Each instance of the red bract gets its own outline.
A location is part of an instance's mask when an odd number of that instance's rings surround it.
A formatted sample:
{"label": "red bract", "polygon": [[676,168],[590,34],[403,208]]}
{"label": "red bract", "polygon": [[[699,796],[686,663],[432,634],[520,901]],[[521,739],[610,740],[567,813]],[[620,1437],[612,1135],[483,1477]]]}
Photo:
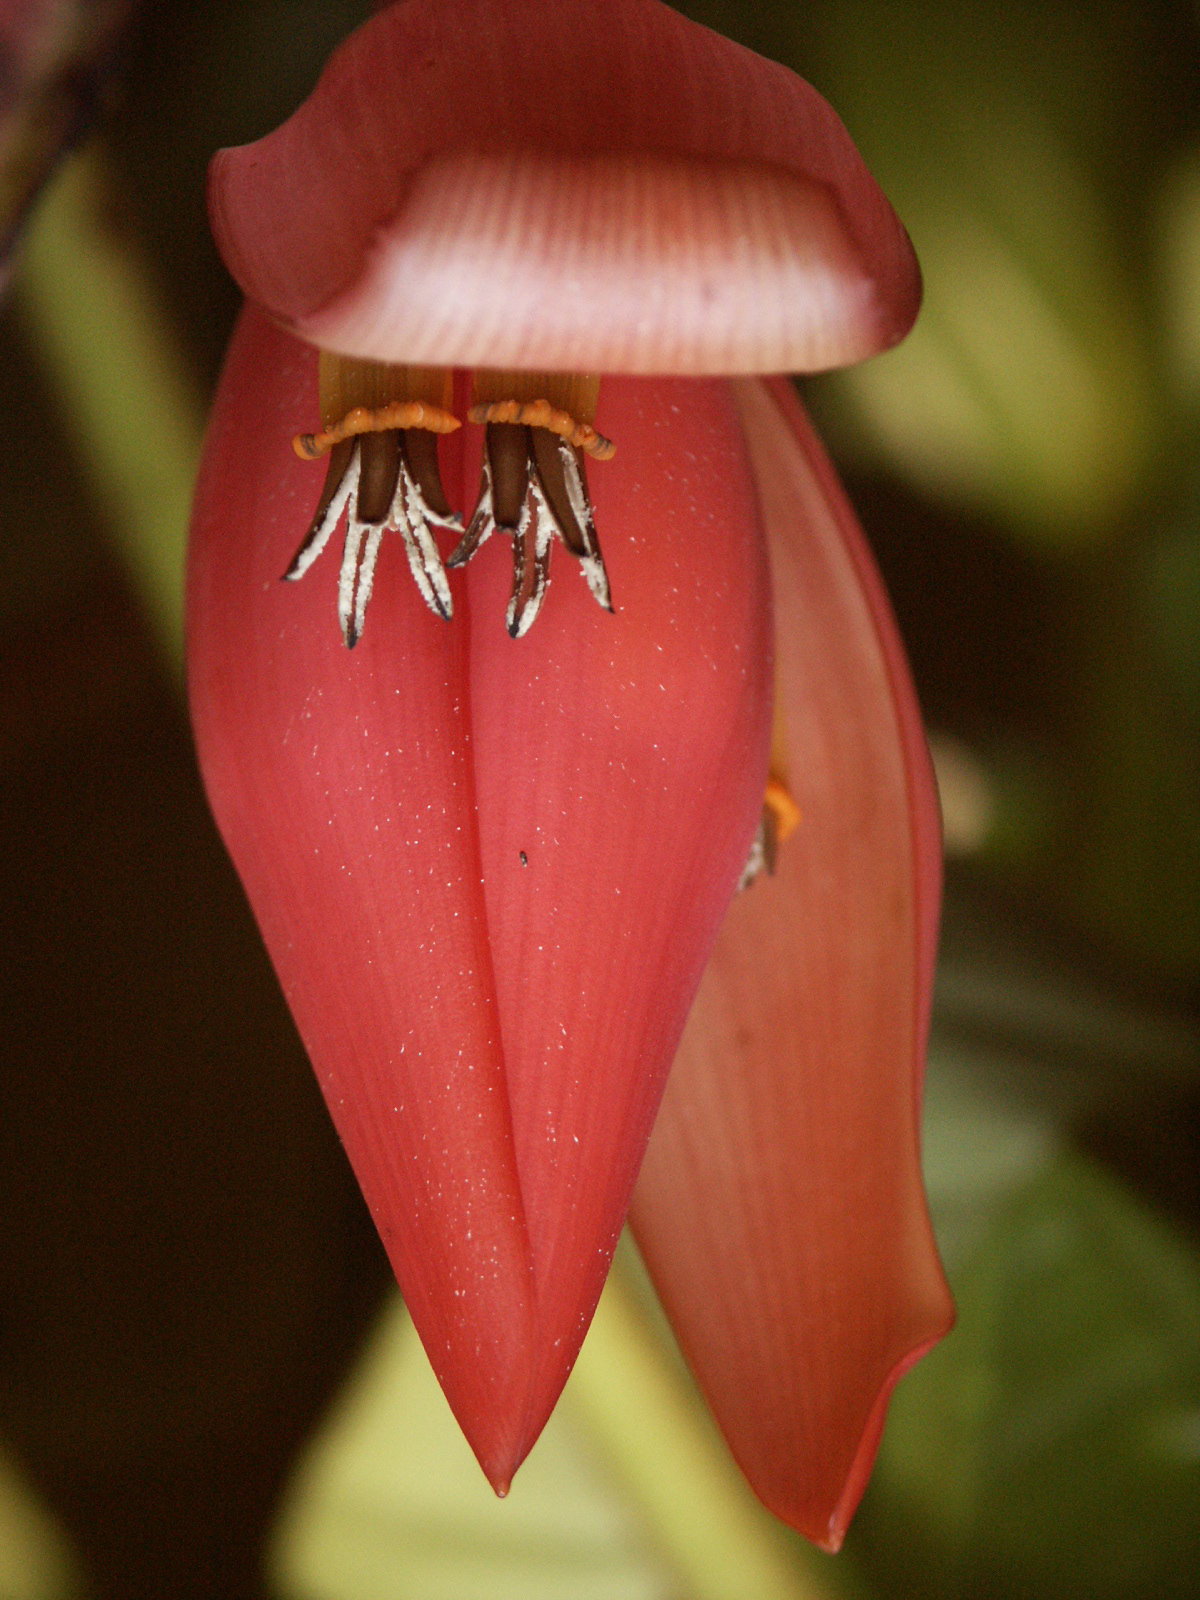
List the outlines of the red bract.
{"label": "red bract", "polygon": [[803,820],[779,854],[778,868],[731,906],[687,1026],[630,1213],[636,1236],[681,1342],[738,1460],[767,1506],[826,1548],[837,1548],[868,1479],[893,1383],[951,1324],[954,1315],[929,1228],[920,1174],[918,1116],[936,949],[941,860],[938,806],[915,697],[882,585],[848,503],[789,384],[737,385],[770,550],[776,613],[777,752]]}
{"label": "red bract", "polygon": [[[776,775],[790,782],[804,815],[777,877],[739,901],[706,981],[639,1192],[638,1232],[686,1349],[738,1456],[765,1501],[817,1539],[835,1545],[861,1491],[896,1374],[949,1320],[917,1171],[917,1105],[937,916],[937,816],[913,697],[882,591],[835,482],[786,386],[732,385],[709,374],[820,365],[864,354],[900,336],[915,313],[920,284],[905,236],[830,109],[791,76],[647,0],[409,1],[367,24],[293,120],[259,146],[223,154],[213,168],[214,221],[227,259],[253,300],[234,340],[217,400],[196,505],[189,573],[190,694],[205,782],[336,1122],[433,1364],[485,1471],[502,1491],[561,1391],[595,1308],[680,1034],[754,835],[769,769],[772,575],[785,732]],[[338,416],[317,416],[317,343],[373,362],[660,374],[603,378],[595,427],[618,443],[591,474],[604,563],[555,529],[581,560],[588,586],[560,552],[558,576],[505,630],[510,583],[502,540],[446,575],[429,529],[411,528],[442,494],[427,464],[392,521],[366,513],[367,438],[337,448],[361,470],[357,516],[381,553],[372,592],[352,529],[342,568],[343,648],[314,535],[298,586],[279,582],[321,493],[296,456],[346,433]],[[482,430],[446,433],[439,447],[448,504],[429,522],[470,510]],[[455,426],[426,374],[420,394],[389,392],[372,436],[415,450],[395,407],[438,403],[441,429]],[[539,540],[545,464],[530,444]],[[386,529],[402,528],[420,597]]]}
{"label": "red bract", "polygon": [[796,76],[649,0],[513,0],[410,0],[379,15],[336,52],[312,96],[286,124],[256,145],[218,154],[210,178],[210,208],[221,251],[245,293],[302,336],[330,349],[383,361],[616,372],[714,374],[811,370],[847,364],[897,342],[910,328],[920,302],[920,278],[908,238],[828,103]]}

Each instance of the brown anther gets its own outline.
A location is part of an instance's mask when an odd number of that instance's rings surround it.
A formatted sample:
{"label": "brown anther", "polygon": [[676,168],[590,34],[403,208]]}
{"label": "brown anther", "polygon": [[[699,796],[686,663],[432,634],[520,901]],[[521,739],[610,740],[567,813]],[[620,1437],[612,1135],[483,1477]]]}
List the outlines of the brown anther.
{"label": "brown anther", "polygon": [[379,408],[354,407],[338,422],[321,433],[296,435],[293,441],[295,452],[302,460],[313,461],[319,459],[339,443],[353,436],[397,430],[419,429],[438,434],[452,433],[462,425],[448,410],[424,401],[405,400],[393,402]]}
{"label": "brown anther", "polygon": [[507,532],[515,532],[520,525],[529,487],[529,462],[530,438],[526,429],[514,424],[500,422],[489,425],[485,443],[492,489],[492,514],[497,527]]}
{"label": "brown anther", "polygon": [[519,425],[542,428],[564,439],[574,447],[601,461],[610,460],[615,454],[616,444],[599,433],[589,423],[579,422],[569,412],[553,407],[545,398],[529,402],[507,399],[500,401],[472,405],[468,412],[468,420],[477,424],[496,424]]}

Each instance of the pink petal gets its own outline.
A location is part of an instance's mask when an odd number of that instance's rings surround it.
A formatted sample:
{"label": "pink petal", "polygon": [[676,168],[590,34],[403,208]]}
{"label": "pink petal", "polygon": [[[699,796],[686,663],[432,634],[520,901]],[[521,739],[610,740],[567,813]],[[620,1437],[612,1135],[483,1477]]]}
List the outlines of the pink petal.
{"label": "pink petal", "polygon": [[755,492],[729,385],[716,381],[605,379],[597,425],[620,442],[616,459],[589,472],[616,615],[599,610],[567,552],[557,549],[547,603],[533,630],[515,646],[504,633],[503,614],[511,576],[508,540],[493,539],[471,568],[471,686],[481,850],[508,1088],[537,1289],[537,1362],[526,1441],[532,1445],[566,1379],[599,1296],[680,1034],[757,824],[766,772],[771,684],[769,580]]}
{"label": "pink petal", "polygon": [[630,1214],[641,1248],[686,1354],[743,1470],[767,1506],[827,1549],[837,1549],[868,1477],[894,1381],[951,1325],[953,1311],[931,1234],[920,1175],[917,1120],[932,981],[940,874],[939,816],[915,698],[880,581],[845,497],[789,385],[736,385],[768,533],[777,613],[777,689],[782,701],[789,781],[803,820],[781,849],[777,877],[761,879],[731,907],[686,1029]]}
{"label": "pink petal", "polygon": [[323,474],[296,461],[290,435],[316,425],[316,354],[249,309],[238,327],[218,393],[196,502],[188,576],[188,656],[192,715],[206,788],[330,1107],[439,1378],[487,1470],[502,1478],[516,1449],[530,1360],[532,1281],[504,1076],[473,813],[465,636],[429,613],[399,560],[381,561],[368,629],[353,654],[344,649],[334,617],[332,572],[290,585],[280,580],[312,513]]}
{"label": "pink petal", "polygon": [[602,612],[564,549],[535,629],[517,643],[505,631],[511,541],[496,536],[456,584],[454,621],[436,619],[420,601],[394,538],[384,546],[365,635],[352,653],[343,648],[334,615],[335,554],[297,585],[279,582],[310,515],[322,474],[295,461],[289,437],[315,425],[315,354],[250,311],[238,329],[219,394],[197,501],[189,575],[189,655],[193,714],[206,786],[324,1091],[438,1375],[485,1471],[502,1489],[538,1433],[573,1362],[600,1290],[672,1056],[754,828],[766,770],[771,666],[769,586],[754,485],[729,387],[720,383],[612,381],[602,393],[599,422],[620,438],[617,460],[593,469],[594,500],[618,612]]}
{"label": "pink petal", "polygon": [[372,19],[336,52],[312,96],[284,126],[257,144],[218,154],[211,172],[210,206],[221,252],[247,294],[311,340],[344,352],[387,361],[695,374],[815,369],[854,361],[898,341],[916,316],[921,284],[910,242],[829,105],[801,79],[650,0],[510,0],[407,0]]}

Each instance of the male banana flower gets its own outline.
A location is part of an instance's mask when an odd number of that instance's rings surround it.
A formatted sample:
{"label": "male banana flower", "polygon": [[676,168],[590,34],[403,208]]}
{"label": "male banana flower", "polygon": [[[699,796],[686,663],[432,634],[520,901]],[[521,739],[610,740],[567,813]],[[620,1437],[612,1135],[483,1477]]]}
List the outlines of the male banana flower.
{"label": "male banana flower", "polygon": [[[866,1480],[893,1381],[951,1318],[920,1187],[916,1122],[937,918],[938,819],[914,695],[881,586],[833,475],[787,383],[760,376],[855,361],[900,339],[917,312],[920,280],[908,240],[829,107],[801,80],[649,0],[408,0],[377,15],[336,52],[309,101],[273,136],[215,159],[210,204],[220,248],[249,299],[217,396],[197,498],[188,580],[192,714],[207,790],[332,1112],[440,1382],[485,1472],[503,1493],[566,1382],[602,1286],[681,1038],[685,1039],[636,1201],[636,1230],[685,1349],[748,1478],[773,1510],[835,1548]],[[718,932],[749,858],[777,867],[746,890]]]}

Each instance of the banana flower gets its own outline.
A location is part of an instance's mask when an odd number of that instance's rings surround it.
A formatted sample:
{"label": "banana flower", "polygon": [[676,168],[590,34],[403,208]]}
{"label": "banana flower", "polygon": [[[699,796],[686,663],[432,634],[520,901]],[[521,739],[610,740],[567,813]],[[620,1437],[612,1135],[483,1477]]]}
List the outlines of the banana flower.
{"label": "banana flower", "polygon": [[[248,298],[217,395],[193,519],[188,602],[190,697],[205,784],[323,1090],[441,1385],[486,1474],[502,1494],[555,1404],[598,1299],[678,1050],[633,1211],[638,1237],[682,1344],[744,1471],[766,1504],[828,1548],[836,1548],[867,1478],[892,1384],[951,1320],[920,1184],[917,1119],[940,884],[937,810],[913,691],[881,584],[819,444],[781,373],[853,362],[902,338],[919,306],[919,275],[907,238],[828,105],[796,77],[648,0],[408,0],[377,15],[337,51],[310,99],[272,136],[215,158],[209,201],[219,247]],[[751,856],[775,863],[726,911]],[[341,563],[321,553],[344,526]]]}

